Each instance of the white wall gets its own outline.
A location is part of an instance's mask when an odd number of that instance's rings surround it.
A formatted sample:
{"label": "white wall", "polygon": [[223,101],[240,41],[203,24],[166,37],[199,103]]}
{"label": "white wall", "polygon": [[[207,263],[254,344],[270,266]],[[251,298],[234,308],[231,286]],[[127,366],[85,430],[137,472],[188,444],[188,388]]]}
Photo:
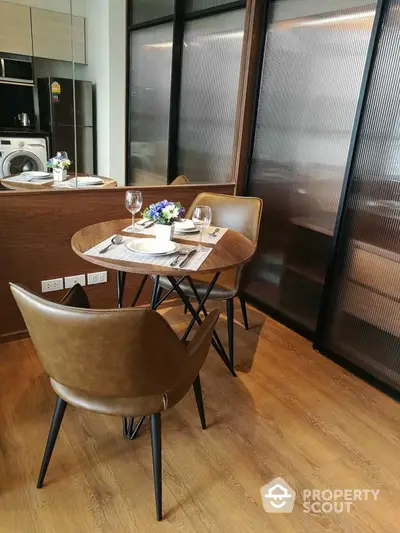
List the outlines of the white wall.
{"label": "white wall", "polygon": [[97,169],[99,174],[116,179],[119,185],[125,185],[125,102],[126,98],[125,73],[126,43],[126,9],[125,0],[86,0],[87,64],[84,75],[86,80],[92,81],[96,88],[97,153]]}
{"label": "white wall", "polygon": [[109,88],[109,72],[110,68],[109,57],[109,0],[87,0],[86,4],[86,40],[87,64],[84,75],[86,80],[91,81],[95,86],[96,101],[97,147],[97,172],[101,175],[110,176],[110,143],[109,110],[110,93]]}
{"label": "white wall", "polygon": [[113,178],[117,180],[119,184],[125,184],[125,150],[126,142],[125,138],[126,112],[126,14],[125,0],[110,0],[112,4],[112,8],[110,11],[109,28],[110,42],[110,88],[109,99],[110,107],[109,111],[110,117],[110,173]]}

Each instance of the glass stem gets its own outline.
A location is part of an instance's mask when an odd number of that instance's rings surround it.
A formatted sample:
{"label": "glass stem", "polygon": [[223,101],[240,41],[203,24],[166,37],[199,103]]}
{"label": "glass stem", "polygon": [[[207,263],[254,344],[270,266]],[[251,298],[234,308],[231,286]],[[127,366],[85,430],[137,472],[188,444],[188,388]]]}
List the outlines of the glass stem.
{"label": "glass stem", "polygon": [[199,248],[202,248],[203,238],[203,229],[201,226],[200,230],[199,241]]}
{"label": "glass stem", "polygon": [[135,225],[135,213],[132,213],[132,232],[134,231]]}

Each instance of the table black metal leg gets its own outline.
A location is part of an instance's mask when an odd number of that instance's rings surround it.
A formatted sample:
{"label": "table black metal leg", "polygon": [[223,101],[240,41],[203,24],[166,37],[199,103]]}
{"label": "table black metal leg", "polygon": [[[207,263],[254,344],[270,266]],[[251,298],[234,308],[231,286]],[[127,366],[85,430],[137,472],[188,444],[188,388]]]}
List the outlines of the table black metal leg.
{"label": "table black metal leg", "polygon": [[[167,291],[163,296],[158,299],[155,305],[154,309],[157,309],[165,300],[171,293],[175,291],[175,288],[172,286],[171,288],[167,290]],[[187,276],[182,276],[176,283],[179,285],[186,277]]]}
{"label": "table black metal leg", "polygon": [[144,275],[142,279],[136,294],[132,302],[131,307],[135,307],[136,304],[142,292],[148,278],[148,275]]}
{"label": "table black metal leg", "polygon": [[126,272],[118,271],[117,272],[117,307],[120,308],[122,307],[123,301],[124,290],[125,286]]}
{"label": "table black metal leg", "polygon": [[[173,277],[168,277],[171,284],[174,288],[177,293],[180,297],[182,301],[187,307],[193,318],[192,317],[193,325],[196,321],[201,326],[202,321],[199,316],[200,308],[196,311],[190,302],[189,298],[185,294],[176,281]],[[224,349],[221,349],[213,337],[212,344],[229,370],[233,376],[236,376],[234,369],[233,369],[227,356]],[[210,283],[211,289],[206,291],[206,297],[211,291],[214,283]],[[214,276],[215,281],[219,278],[219,273]],[[202,305],[204,305],[206,298],[203,298]]]}
{"label": "table black metal leg", "polygon": [[[205,317],[207,317],[208,313],[206,309],[204,304],[202,304],[200,296],[197,290],[193,281],[190,276],[189,277],[188,275],[187,280],[199,304],[201,305],[201,309]],[[224,350],[223,346],[218,334],[217,333],[215,329],[213,333],[213,334],[216,341],[219,345],[221,350]]]}
{"label": "table black metal leg", "polygon": [[[187,280],[193,292],[193,293],[199,304],[201,304],[201,300],[200,296],[192,279],[190,276],[187,276]],[[208,313],[207,312],[204,305],[201,306],[201,311],[202,311],[205,317],[206,317]]]}
{"label": "table black metal leg", "polygon": [[[213,278],[202,299],[197,310],[196,311],[196,315],[198,315],[201,311],[204,306],[205,303],[215,284],[219,277],[220,273],[216,273]],[[196,320],[192,312],[192,319],[184,334],[183,339],[184,340],[186,340],[190,332],[193,327]],[[190,302],[188,298],[189,304]],[[189,310],[189,306],[187,306]]]}
{"label": "table black metal leg", "polygon": [[157,300],[159,285],[159,276],[155,276],[153,290],[151,301],[151,309],[154,310],[157,308]]}
{"label": "table black metal leg", "polygon": [[162,296],[163,290],[164,289],[160,286],[159,286],[156,298],[156,307],[158,307],[157,303],[159,302]]}
{"label": "table black metal leg", "polygon": [[137,437],[138,432],[142,425],[145,419],[145,416],[141,416],[143,417],[140,417],[138,422],[134,426],[134,418],[132,417],[124,417],[122,418],[123,428],[123,435],[125,439],[129,440],[133,440]]}

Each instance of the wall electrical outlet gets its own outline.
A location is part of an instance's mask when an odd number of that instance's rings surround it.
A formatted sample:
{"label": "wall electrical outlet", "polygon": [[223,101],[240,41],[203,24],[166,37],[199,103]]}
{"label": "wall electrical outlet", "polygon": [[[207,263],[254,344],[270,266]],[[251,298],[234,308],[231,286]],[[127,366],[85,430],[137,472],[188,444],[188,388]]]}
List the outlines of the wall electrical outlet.
{"label": "wall electrical outlet", "polygon": [[65,282],[65,289],[70,288],[79,283],[82,287],[86,285],[86,278],[85,273],[81,275],[72,276],[66,277],[64,278]]}
{"label": "wall electrical outlet", "polygon": [[104,272],[99,272],[87,274],[87,279],[88,285],[103,283],[107,282],[107,271],[102,271]]}
{"label": "wall electrical outlet", "polygon": [[64,287],[63,278],[56,278],[58,279],[46,280],[42,281],[41,283],[42,293],[55,291],[62,290]]}

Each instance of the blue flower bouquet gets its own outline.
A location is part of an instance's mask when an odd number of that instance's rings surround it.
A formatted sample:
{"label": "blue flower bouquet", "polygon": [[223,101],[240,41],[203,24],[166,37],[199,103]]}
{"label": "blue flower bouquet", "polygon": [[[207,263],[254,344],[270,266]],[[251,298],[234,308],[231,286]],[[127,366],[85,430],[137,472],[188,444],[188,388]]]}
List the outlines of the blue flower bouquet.
{"label": "blue flower bouquet", "polygon": [[143,218],[154,221],[157,224],[165,225],[170,226],[175,222],[180,220],[184,216],[185,210],[179,202],[171,202],[167,200],[163,200],[152,204],[144,210],[142,214]]}

